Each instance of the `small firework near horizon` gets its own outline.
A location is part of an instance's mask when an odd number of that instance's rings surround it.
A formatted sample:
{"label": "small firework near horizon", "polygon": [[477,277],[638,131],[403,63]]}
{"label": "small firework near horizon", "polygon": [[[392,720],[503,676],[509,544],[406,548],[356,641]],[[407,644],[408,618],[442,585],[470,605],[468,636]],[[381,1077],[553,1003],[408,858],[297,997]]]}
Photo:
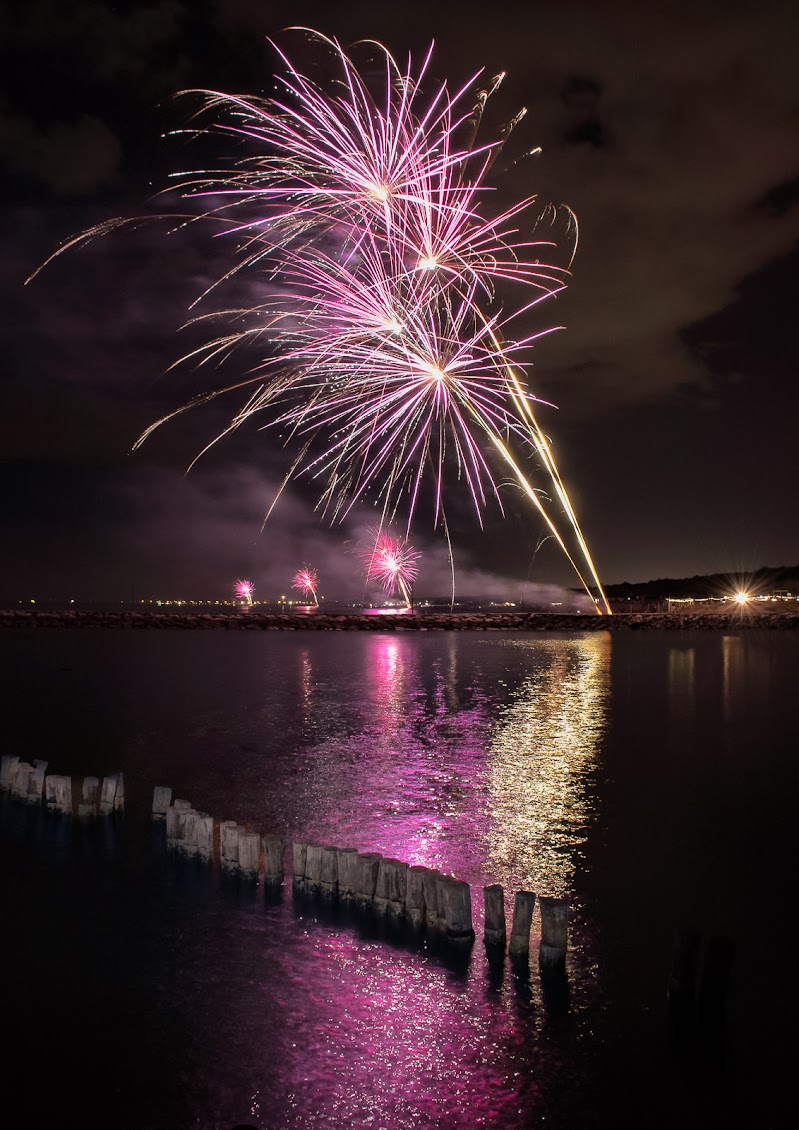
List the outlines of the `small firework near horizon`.
{"label": "small firework near horizon", "polygon": [[303,566],[295,575],[292,581],[292,588],[311,600],[314,605],[318,607],[318,576],[315,570],[307,566]]}
{"label": "small firework near horizon", "polygon": [[405,538],[396,537],[384,530],[371,530],[369,544],[359,550],[359,556],[363,564],[367,581],[376,580],[388,595],[401,594],[409,610],[412,604],[412,588],[419,574],[419,562],[422,556]]}
{"label": "small firework near horizon", "polygon": [[245,601],[249,605],[253,604],[254,585],[251,581],[244,579],[236,580],[235,589],[235,595],[240,599]]}

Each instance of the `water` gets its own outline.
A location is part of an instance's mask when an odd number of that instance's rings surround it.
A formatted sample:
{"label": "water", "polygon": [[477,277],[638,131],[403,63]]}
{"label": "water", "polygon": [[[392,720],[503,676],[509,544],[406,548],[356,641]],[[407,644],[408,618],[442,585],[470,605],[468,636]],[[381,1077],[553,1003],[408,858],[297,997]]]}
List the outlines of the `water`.
{"label": "water", "polygon": [[[794,872],[797,769],[794,714],[797,638],[779,632],[630,634],[117,632],[0,632],[5,751],[49,759],[51,771],[100,776],[121,768],[128,796],[124,821],[74,827],[2,797],[3,1017],[12,1048],[4,1054],[5,1090],[17,1089],[30,1126],[168,1128],[443,1127],[781,1127],[796,1044],[793,1029],[793,936],[783,921]],[[365,919],[294,900],[289,886],[274,904],[164,851],[162,826],[151,827],[147,814],[154,784],[166,784],[207,812],[294,837],[375,850],[454,873],[472,884],[478,942],[465,960]],[[545,992],[536,968],[489,963],[481,943],[480,886],[492,882],[572,898],[568,994]],[[726,1022],[675,1033],[664,1005],[674,928],[682,924],[733,937],[737,947]]]}

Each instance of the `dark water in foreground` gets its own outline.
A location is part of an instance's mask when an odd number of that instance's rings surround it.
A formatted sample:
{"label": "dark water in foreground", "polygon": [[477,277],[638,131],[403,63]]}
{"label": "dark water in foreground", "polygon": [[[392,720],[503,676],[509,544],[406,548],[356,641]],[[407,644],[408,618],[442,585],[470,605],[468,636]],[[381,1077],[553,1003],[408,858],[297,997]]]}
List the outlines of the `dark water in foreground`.
{"label": "dark water in foreground", "polygon": [[[3,1028],[11,1047],[2,1053],[4,1098],[17,1094],[27,1127],[111,1127],[127,1130],[341,1127],[748,1127],[754,1130],[793,1125],[795,934],[788,926],[795,882],[797,638],[752,630],[745,633],[481,634],[0,632],[4,751],[49,759],[51,771],[99,775],[122,768],[128,793],[127,816],[108,825],[73,826],[0,797]],[[167,852],[147,817],[153,784],[166,784],[207,812],[287,835],[374,850],[448,870],[472,884],[478,940],[468,960],[459,961],[394,931],[293,900],[290,882],[275,905]],[[489,965],[480,938],[481,885],[570,895],[573,905],[568,998],[544,994],[536,966]],[[685,925],[732,936],[737,946],[725,1024],[698,1023],[692,1034],[670,1029],[665,1002],[674,927]]]}

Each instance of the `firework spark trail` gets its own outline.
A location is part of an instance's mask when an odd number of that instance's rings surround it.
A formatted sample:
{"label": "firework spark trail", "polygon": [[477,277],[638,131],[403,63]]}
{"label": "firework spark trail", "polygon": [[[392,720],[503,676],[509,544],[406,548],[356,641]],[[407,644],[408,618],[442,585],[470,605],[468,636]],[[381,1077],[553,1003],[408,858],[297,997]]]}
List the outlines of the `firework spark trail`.
{"label": "firework spark trail", "polygon": [[404,538],[394,536],[382,528],[369,530],[369,540],[367,545],[359,551],[367,581],[376,580],[387,593],[392,595],[399,591],[410,610],[412,604],[411,589],[418,576],[421,554]]}
{"label": "firework spark trail", "polygon": [[292,581],[292,588],[306,597],[311,598],[314,604],[318,607],[318,599],[317,595],[318,585],[318,576],[315,570],[306,565],[301,568],[295,575]]}
{"label": "firework spark trail", "polygon": [[[206,220],[232,248],[230,265],[197,300],[244,273],[266,294],[257,306],[199,315],[193,322],[222,317],[232,326],[182,359],[217,364],[241,346],[260,349],[260,361],[241,380],[203,394],[148,428],[139,444],[163,421],[224,394],[245,389],[248,400],[208,447],[256,416],[268,427],[280,427],[301,448],[282,484],[303,473],[322,482],[319,506],[336,521],[367,495],[382,507],[383,523],[396,515],[401,498],[408,500],[408,533],[428,466],[433,469],[434,523],[446,525],[445,494],[451,466],[466,486],[479,520],[490,496],[502,504],[490,460],[498,460],[543,517],[592,599],[590,580],[610,610],[548,441],[537,423],[523,368],[539,333],[515,335],[515,323],[534,306],[564,288],[568,271],[545,262],[549,242],[526,239],[520,225],[531,217],[533,232],[542,215],[534,195],[494,210],[487,177],[522,111],[485,145],[476,140],[485,105],[503,77],[470,94],[479,73],[454,92],[429,78],[432,46],[415,71],[410,57],[404,70],[380,44],[367,44],[383,61],[378,93],[337,41],[302,28],[332,59],[336,73],[333,84],[307,78],[277,49],[284,68],[275,97],[255,100],[202,90],[203,112],[214,116],[208,129],[198,122],[189,133],[208,132],[238,148],[231,169],[179,174],[174,181],[183,198],[203,208],[181,223]],[[522,469],[531,458],[539,460],[556,499],[555,507]],[[565,516],[589,576],[585,578],[557,525],[558,507]],[[522,294],[507,314],[498,301],[500,286]]]}

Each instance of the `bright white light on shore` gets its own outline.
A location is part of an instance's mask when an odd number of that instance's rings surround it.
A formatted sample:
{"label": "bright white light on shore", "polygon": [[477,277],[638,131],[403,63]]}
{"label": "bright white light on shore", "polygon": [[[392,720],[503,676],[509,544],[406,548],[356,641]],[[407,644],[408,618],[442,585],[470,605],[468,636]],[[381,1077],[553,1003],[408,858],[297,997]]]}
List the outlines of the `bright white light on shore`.
{"label": "bright white light on shore", "polygon": [[744,604],[748,602],[750,598],[749,594],[742,592],[737,592],[735,595],[735,601],[740,604]]}

